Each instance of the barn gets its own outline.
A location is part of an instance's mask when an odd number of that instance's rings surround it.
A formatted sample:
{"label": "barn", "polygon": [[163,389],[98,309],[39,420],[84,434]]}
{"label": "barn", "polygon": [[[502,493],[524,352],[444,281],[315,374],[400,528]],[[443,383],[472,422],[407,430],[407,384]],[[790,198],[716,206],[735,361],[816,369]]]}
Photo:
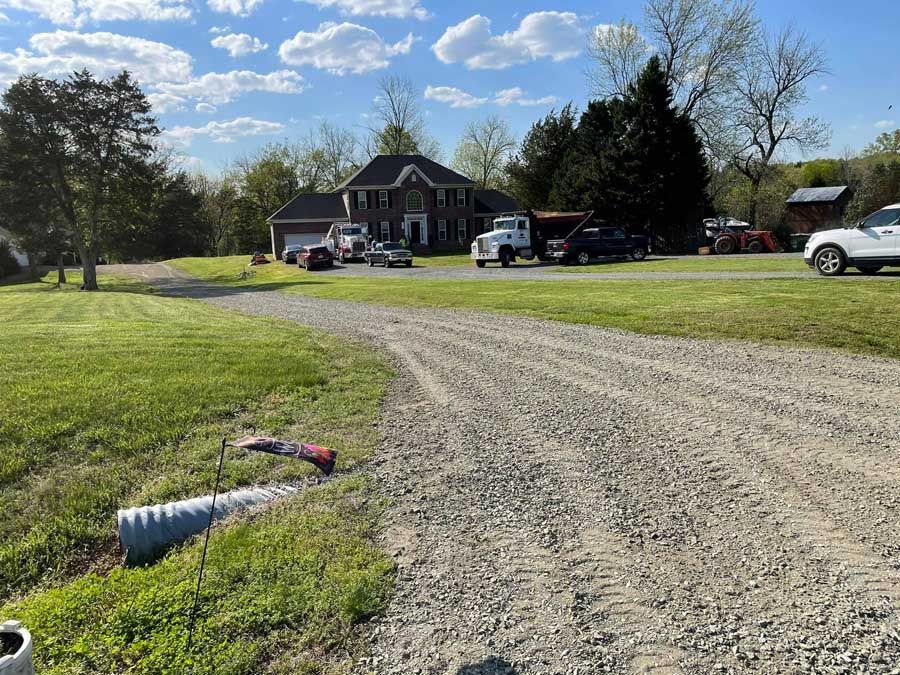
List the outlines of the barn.
{"label": "barn", "polygon": [[832,187],[802,188],[795,191],[787,200],[785,222],[794,232],[804,234],[826,229],[832,229],[844,225],[847,206],[852,198],[852,190],[847,186],[834,186]]}

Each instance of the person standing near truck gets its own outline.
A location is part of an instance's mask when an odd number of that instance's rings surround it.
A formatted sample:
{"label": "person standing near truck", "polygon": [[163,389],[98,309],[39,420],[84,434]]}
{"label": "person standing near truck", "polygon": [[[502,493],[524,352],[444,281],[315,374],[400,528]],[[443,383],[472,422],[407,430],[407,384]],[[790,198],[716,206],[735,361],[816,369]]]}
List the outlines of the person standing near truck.
{"label": "person standing near truck", "polygon": [[398,242],[403,249],[408,249],[409,247],[409,243],[406,237],[405,233],[403,234],[402,234],[400,239],[399,242]]}

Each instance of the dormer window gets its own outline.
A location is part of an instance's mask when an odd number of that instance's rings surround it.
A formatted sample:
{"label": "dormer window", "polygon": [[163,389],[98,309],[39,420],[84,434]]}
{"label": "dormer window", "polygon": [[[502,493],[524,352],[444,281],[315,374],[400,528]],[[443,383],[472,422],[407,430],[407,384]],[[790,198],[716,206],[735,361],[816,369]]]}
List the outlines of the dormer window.
{"label": "dormer window", "polygon": [[411,182],[417,182],[417,175],[414,171],[411,175]]}
{"label": "dormer window", "polygon": [[415,190],[409,192],[406,199],[407,211],[414,212],[423,210],[423,197],[421,193]]}

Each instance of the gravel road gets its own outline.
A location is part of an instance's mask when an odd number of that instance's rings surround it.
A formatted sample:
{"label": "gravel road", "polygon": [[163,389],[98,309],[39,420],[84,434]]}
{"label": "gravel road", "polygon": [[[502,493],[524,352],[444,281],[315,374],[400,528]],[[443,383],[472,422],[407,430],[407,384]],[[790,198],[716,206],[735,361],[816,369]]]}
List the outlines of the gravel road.
{"label": "gravel road", "polygon": [[900,419],[900,362],[825,352],[640,335],[611,330],[471,312],[413,310],[205,286],[155,266],[132,270],[167,290],[256,315],[286,318],[365,340],[391,352],[401,369],[379,422],[384,437],[371,469],[391,501],[385,543],[399,564],[397,595],[386,617],[370,624],[371,651],[358,673],[474,675],[478,673],[562,674],[625,673],[900,673]]}

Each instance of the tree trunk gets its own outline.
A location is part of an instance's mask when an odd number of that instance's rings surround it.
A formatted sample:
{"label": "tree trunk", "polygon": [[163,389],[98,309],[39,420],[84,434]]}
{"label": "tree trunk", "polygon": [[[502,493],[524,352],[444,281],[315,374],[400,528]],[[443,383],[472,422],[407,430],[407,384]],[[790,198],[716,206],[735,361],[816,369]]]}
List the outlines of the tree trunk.
{"label": "tree trunk", "polygon": [[78,251],[81,262],[83,278],[82,290],[91,291],[98,290],[97,279],[97,257],[96,252],[92,246],[88,247],[79,242],[78,245]]}
{"label": "tree trunk", "polygon": [[37,255],[32,252],[26,252],[28,263],[29,273],[30,277],[33,281],[37,281],[40,277],[40,275],[37,263]]}
{"label": "tree trunk", "polygon": [[749,210],[748,215],[749,222],[755,229],[757,226],[757,221],[758,201],[761,179],[761,177],[751,179],[751,184]]}
{"label": "tree trunk", "polygon": [[58,278],[57,285],[60,286],[66,284],[66,277],[64,255],[59,253],[57,260],[57,264]]}

